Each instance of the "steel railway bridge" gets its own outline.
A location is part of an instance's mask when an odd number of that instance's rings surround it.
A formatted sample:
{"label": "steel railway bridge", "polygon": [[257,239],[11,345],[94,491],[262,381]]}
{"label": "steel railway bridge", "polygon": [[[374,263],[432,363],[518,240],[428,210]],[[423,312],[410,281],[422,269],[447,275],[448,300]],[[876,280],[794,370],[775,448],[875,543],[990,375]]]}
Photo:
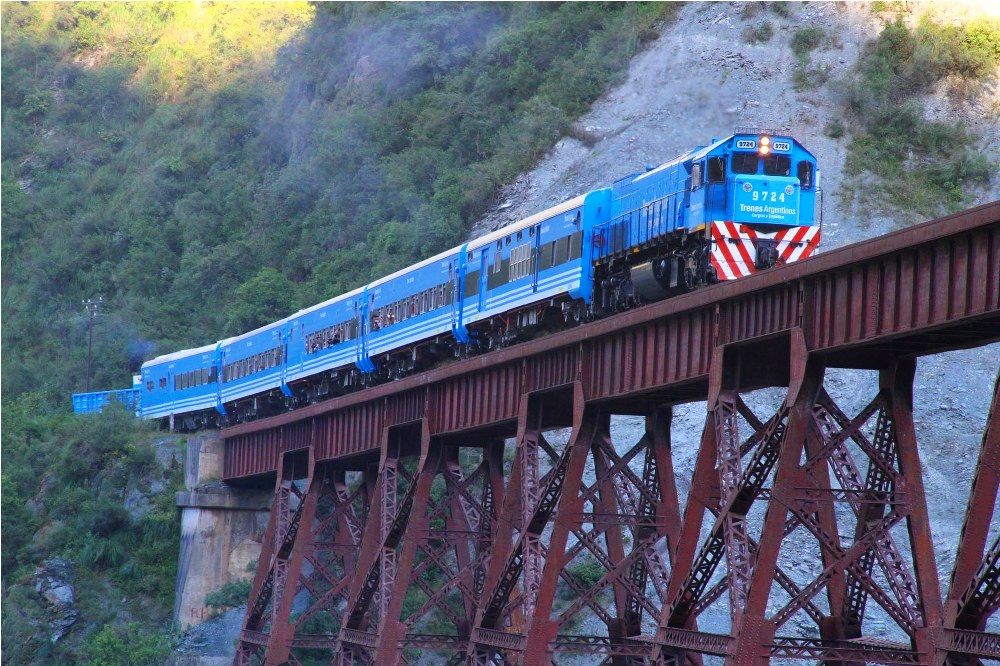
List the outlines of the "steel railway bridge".
{"label": "steel railway bridge", "polygon": [[[732,283],[723,284],[286,414],[224,429],[226,482],[274,486],[273,506],[237,649],[236,664],[356,663],[549,664],[575,653],[585,663],[629,664],[706,663],[758,664],[773,659],[803,659],[832,664],[971,664],[1000,657],[1000,635],[984,630],[1000,603],[1000,541],[989,530],[1000,483],[1000,399],[996,386],[969,495],[947,498],[966,514],[947,588],[943,590],[930,529],[912,401],[917,358],[1000,340],[1000,202],[996,202]],[[671,447],[672,405],[705,400],[708,406],[692,476],[677,481]],[[867,406],[846,414],[823,388],[830,368],[860,368],[878,372]],[[645,432],[635,443],[613,445],[609,426],[612,415],[645,416]],[[754,413],[748,393],[772,386],[787,391],[772,414]],[[707,632],[723,617],[729,633]],[[682,505],[677,487],[689,488]],[[552,429],[571,429],[568,439]]]}

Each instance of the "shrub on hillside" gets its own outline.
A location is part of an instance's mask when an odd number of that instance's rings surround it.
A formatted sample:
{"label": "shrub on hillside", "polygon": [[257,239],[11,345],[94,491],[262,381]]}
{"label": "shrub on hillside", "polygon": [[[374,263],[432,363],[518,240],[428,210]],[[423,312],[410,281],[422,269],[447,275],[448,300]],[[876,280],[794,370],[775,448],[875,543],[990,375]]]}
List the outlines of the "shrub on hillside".
{"label": "shrub on hillside", "polygon": [[1000,22],[981,20],[962,26],[938,24],[925,16],[913,30],[899,19],[887,24],[876,40],[866,48],[858,64],[857,77],[845,86],[847,108],[857,122],[846,164],[848,175],[868,180],[877,179],[879,186],[852,187],[869,204],[912,211],[928,217],[960,208],[968,202],[971,189],[988,183],[996,167],[976,151],[975,139],[961,123],[926,119],[919,96],[928,92],[932,85],[946,77],[955,77],[973,88],[992,72],[1000,61]]}

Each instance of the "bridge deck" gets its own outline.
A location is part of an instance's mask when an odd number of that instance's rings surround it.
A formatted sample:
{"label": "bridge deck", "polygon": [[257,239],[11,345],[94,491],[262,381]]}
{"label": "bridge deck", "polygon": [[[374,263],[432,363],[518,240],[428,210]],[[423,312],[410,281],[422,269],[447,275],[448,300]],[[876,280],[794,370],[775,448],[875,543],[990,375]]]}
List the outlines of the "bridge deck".
{"label": "bridge deck", "polygon": [[[378,454],[383,428],[421,418],[426,403],[432,404],[431,430],[434,436],[488,428],[508,436],[514,433],[520,396],[581,381],[587,400],[618,402],[622,413],[643,413],[646,402],[675,403],[707,398],[710,360],[715,347],[745,348],[740,369],[740,389],[787,385],[787,336],[794,328],[802,331],[807,351],[823,355],[828,366],[878,368],[900,356],[916,356],[987,343],[1000,336],[1000,201],[823,254],[795,264],[770,270],[739,281],[720,284],[488,354],[450,363],[431,371],[270,418],[231,427],[221,433],[226,442],[225,480],[257,482],[261,476],[274,474],[280,453],[313,445],[318,461]],[[554,423],[569,424],[568,413],[555,405],[549,411]]]}

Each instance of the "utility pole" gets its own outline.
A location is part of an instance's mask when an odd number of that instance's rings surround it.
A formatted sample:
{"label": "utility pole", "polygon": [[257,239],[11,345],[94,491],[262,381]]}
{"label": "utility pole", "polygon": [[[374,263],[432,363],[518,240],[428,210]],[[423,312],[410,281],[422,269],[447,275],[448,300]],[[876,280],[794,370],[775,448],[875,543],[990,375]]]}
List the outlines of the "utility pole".
{"label": "utility pole", "polygon": [[102,296],[95,299],[91,298],[81,301],[84,307],[88,318],[88,346],[87,365],[86,392],[90,393],[91,384],[92,352],[93,324],[98,314],[103,301]]}

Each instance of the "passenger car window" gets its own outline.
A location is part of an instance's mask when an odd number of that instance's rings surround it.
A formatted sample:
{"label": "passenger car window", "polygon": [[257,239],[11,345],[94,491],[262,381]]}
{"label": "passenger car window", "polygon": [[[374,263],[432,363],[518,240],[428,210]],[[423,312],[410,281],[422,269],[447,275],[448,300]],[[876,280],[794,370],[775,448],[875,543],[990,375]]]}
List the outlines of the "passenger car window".
{"label": "passenger car window", "polygon": [[771,154],[764,158],[764,171],[766,175],[783,176],[789,176],[791,161],[788,155]]}
{"label": "passenger car window", "polygon": [[737,152],[732,154],[732,169],[734,173],[743,174],[756,174],[758,167],[759,159],[757,153]]}
{"label": "passenger car window", "polygon": [[813,166],[810,162],[804,161],[800,161],[797,166],[797,175],[800,181],[801,188],[811,188],[813,184]]}

